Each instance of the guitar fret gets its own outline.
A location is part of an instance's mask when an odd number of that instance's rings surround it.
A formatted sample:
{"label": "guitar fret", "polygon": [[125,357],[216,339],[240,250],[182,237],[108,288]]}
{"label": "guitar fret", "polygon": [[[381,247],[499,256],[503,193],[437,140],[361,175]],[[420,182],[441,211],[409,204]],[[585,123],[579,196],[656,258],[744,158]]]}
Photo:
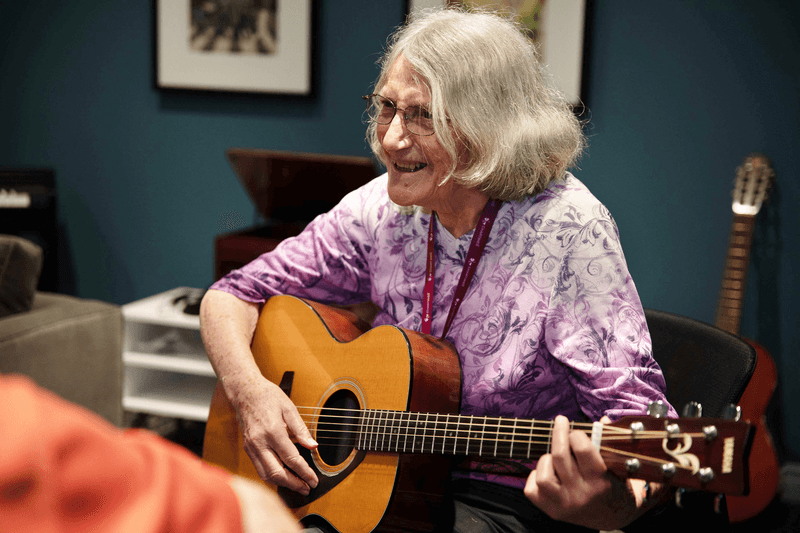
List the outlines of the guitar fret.
{"label": "guitar fret", "polygon": [[405,432],[405,428],[408,426],[404,422],[403,418],[405,413],[401,412],[397,412],[395,420],[394,433],[395,451],[400,453],[400,441],[401,437]]}
{"label": "guitar fret", "polygon": [[472,420],[472,415],[469,416],[469,420],[465,415],[455,415],[457,420],[455,431],[455,437],[453,449],[453,455],[467,455],[469,448],[469,439]]}
{"label": "guitar fret", "polygon": [[740,248],[732,248],[729,253],[729,255],[735,257],[740,258],[738,257],[743,257],[748,254],[748,250]]}
{"label": "guitar fret", "polygon": [[382,419],[382,413],[380,410],[376,410],[375,413],[375,427],[374,425],[375,440],[373,449],[376,451],[380,451],[381,447],[382,425],[381,423]]}
{"label": "guitar fret", "polygon": [[369,450],[375,449],[377,442],[377,431],[378,413],[373,409],[371,416],[370,435]]}
{"label": "guitar fret", "polygon": [[405,453],[408,442],[408,433],[411,426],[411,413],[403,413],[405,420],[405,422],[401,416],[401,424],[405,429],[403,436],[403,453]]}
{"label": "guitar fret", "polygon": [[364,426],[364,411],[360,411],[358,415],[358,426],[356,444],[356,449],[363,450]]}
{"label": "guitar fret", "polygon": [[429,422],[429,414],[425,413],[424,417],[424,421],[421,426],[420,452],[424,452],[425,444],[425,440],[427,435]]}
{"label": "guitar fret", "polygon": [[[387,411],[381,411],[381,451],[385,451],[389,450],[389,445],[391,442],[391,430],[389,425],[389,421],[390,413]],[[386,437],[387,433],[389,436],[389,443],[386,442]]]}
{"label": "guitar fret", "polygon": [[734,300],[742,298],[743,291],[734,289],[724,289],[721,291],[724,295],[724,298]]}
{"label": "guitar fret", "polygon": [[432,419],[432,415],[430,413],[426,413],[425,420],[423,428],[422,439],[420,448],[420,452],[423,453],[425,452],[425,447],[426,439],[429,437],[433,438],[432,431],[433,433],[434,423]]}
{"label": "guitar fret", "polygon": [[470,414],[470,418],[469,425],[467,431],[466,447],[465,451],[465,455],[469,455],[469,446],[471,438],[472,426],[474,418],[474,416]]}
{"label": "guitar fret", "polygon": [[394,421],[395,411],[387,411],[385,417],[385,421],[384,438],[385,444],[382,449],[385,451],[392,451],[392,446],[394,431]]}
{"label": "guitar fret", "polygon": [[727,278],[723,280],[723,287],[730,290],[740,290],[744,287],[741,279]]}
{"label": "guitar fret", "polygon": [[731,311],[727,314],[729,314],[738,316],[740,311],[741,307],[740,301],[733,301],[729,299],[722,302],[720,302],[720,306],[723,311]]}
{"label": "guitar fret", "polygon": [[411,452],[414,453],[415,451],[416,444],[417,440],[418,429],[420,424],[420,414],[416,412],[416,418],[414,426],[414,432],[412,440],[412,447]]}
{"label": "guitar fret", "polygon": [[361,415],[362,421],[362,436],[361,434],[359,449],[366,450],[368,446],[369,429],[370,417],[370,410],[364,410]]}
{"label": "guitar fret", "polygon": [[438,428],[439,415],[438,412],[435,416],[435,420],[431,431],[431,453],[433,453],[435,444],[437,428]]}
{"label": "guitar fret", "polygon": [[514,435],[516,419],[498,418],[497,421],[497,427],[495,439],[495,446],[494,457],[510,457],[513,451]]}
{"label": "guitar fret", "polygon": [[447,442],[447,438],[450,433],[450,414],[447,414],[445,423],[442,435],[442,454],[446,454],[445,449]]}
{"label": "guitar fret", "polygon": [[396,421],[397,411],[390,411],[388,415],[389,421],[390,423],[388,428],[389,440],[387,448],[386,447],[387,451],[397,451],[397,419]]}
{"label": "guitar fret", "polygon": [[494,446],[493,457],[497,457],[497,451],[499,439],[499,434],[500,430],[499,421],[497,422],[495,426],[495,433]]}
{"label": "guitar fret", "polygon": [[394,416],[392,420],[392,439],[394,442],[394,451],[399,452],[400,450],[400,432],[403,427],[403,413],[396,411]]}
{"label": "guitar fret", "polygon": [[[464,427],[464,417],[460,415],[454,415],[455,419],[456,419],[454,432],[453,451],[453,455],[461,455],[459,448],[459,444],[466,442],[462,435],[465,431]],[[468,425],[467,425],[466,433],[468,437]]]}
{"label": "guitar fret", "polygon": [[513,457],[513,453],[515,441],[517,425],[517,420],[515,417],[514,422],[512,429],[511,441],[511,445],[509,449],[509,458]]}
{"label": "guitar fret", "polygon": [[374,451],[382,451],[382,440],[385,435],[385,430],[383,420],[384,412],[380,410],[376,410],[375,425],[375,438]]}
{"label": "guitar fret", "polygon": [[528,437],[528,443],[526,456],[529,460],[531,457],[531,445],[534,439],[534,433],[535,421],[529,421],[530,425]]}
{"label": "guitar fret", "polygon": [[371,445],[372,433],[372,410],[365,411],[367,415],[366,426],[366,432],[364,444],[363,449],[365,450],[369,450]]}
{"label": "guitar fret", "polygon": [[430,449],[430,453],[434,453],[434,449],[435,447],[438,428],[439,419],[439,415],[440,414],[436,413],[432,423],[429,427],[429,431],[431,438]]}
{"label": "guitar fret", "polygon": [[482,426],[480,441],[479,456],[483,456],[483,446],[485,434],[486,426],[486,421],[487,420],[483,419]]}
{"label": "guitar fret", "polygon": [[369,432],[368,426],[369,424],[369,410],[361,410],[361,433],[359,441],[359,450],[366,450],[367,446],[367,440]]}

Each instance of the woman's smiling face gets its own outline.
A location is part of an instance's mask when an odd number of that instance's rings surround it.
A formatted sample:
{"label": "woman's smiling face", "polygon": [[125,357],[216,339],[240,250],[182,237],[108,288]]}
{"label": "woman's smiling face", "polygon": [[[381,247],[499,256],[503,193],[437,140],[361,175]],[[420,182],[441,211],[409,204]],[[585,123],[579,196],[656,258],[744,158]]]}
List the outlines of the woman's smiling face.
{"label": "woman's smiling face", "polygon": [[377,135],[384,152],[384,159],[388,172],[388,191],[390,199],[397,204],[405,206],[417,205],[430,210],[437,210],[437,206],[447,204],[453,185],[453,180],[449,180],[444,186],[438,185],[450,170],[451,158],[439,141],[437,135],[421,136],[412,134],[407,130],[401,112],[409,106],[429,106],[431,98],[429,90],[402,54],[392,65],[387,75],[385,84],[379,89],[381,95],[394,101],[399,110],[389,125],[377,124]]}

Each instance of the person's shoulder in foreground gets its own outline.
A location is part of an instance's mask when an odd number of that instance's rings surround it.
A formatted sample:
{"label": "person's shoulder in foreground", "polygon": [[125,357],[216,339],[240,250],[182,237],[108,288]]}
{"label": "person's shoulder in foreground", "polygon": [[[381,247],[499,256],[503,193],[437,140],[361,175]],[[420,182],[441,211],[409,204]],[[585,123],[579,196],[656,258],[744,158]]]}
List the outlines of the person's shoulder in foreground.
{"label": "person's shoulder in foreground", "polygon": [[98,416],[39,387],[26,377],[0,374],[0,443],[0,531],[29,532],[70,532],[75,531],[151,533],[173,531],[213,532],[268,531],[297,531],[296,522],[277,499],[262,487],[204,463],[189,451],[146,430],[121,430]]}

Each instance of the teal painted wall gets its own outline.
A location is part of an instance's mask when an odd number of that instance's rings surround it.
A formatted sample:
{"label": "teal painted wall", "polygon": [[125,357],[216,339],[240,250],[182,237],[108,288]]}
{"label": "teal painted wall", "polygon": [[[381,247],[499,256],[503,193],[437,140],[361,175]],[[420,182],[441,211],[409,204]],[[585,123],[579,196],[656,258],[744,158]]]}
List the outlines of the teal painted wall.
{"label": "teal painted wall", "polygon": [[[67,252],[62,269],[68,292],[121,304],[180,285],[206,287],[213,279],[213,235],[253,224],[256,213],[224,157],[227,147],[249,147],[368,156],[360,119],[362,100],[377,74],[375,64],[389,31],[403,20],[404,0],[317,0],[317,96],[309,100],[227,94],[163,93],[153,87],[152,4],[138,0],[78,0],[62,4],[40,1],[0,3],[0,73],[0,166],[47,166],[56,169],[60,223]],[[789,458],[800,458],[800,424],[790,407],[800,404],[800,366],[796,348],[800,346],[800,278],[791,272],[800,261],[800,181],[800,34],[794,21],[800,19],[800,6],[791,0],[729,0],[646,2],[595,0],[589,20],[588,93],[590,147],[576,174],[606,203],[618,221],[628,261],[645,305],[712,322],[731,219],[730,196],[735,167],[752,151],[762,151],[773,159],[779,185],[771,203],[759,216],[742,333],[765,344],[779,365],[780,383],[773,417],[775,436]]]}

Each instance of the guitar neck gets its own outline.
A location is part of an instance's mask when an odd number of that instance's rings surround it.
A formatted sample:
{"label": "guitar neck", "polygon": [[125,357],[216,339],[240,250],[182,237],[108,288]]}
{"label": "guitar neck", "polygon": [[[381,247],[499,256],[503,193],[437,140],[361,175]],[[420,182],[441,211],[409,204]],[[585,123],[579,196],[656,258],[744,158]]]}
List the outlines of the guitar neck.
{"label": "guitar neck", "polygon": [[[669,419],[647,416],[643,417],[626,417],[611,424],[572,422],[572,428],[586,432],[600,452],[609,470],[621,476],[630,475],[653,481],[664,481],[683,487],[739,494],[746,492],[746,474],[742,466],[748,451],[752,431],[749,423],[704,418],[686,419]],[[488,458],[492,460],[533,460],[549,452],[554,422],[536,420],[382,410],[339,410],[335,412],[323,408],[315,430],[321,446],[326,442],[337,447],[353,447],[363,452],[383,452],[405,454],[417,453]]]}
{"label": "guitar neck", "polygon": [[735,335],[739,333],[752,240],[755,224],[755,216],[739,214],[734,214],[730,234],[721,287],[717,304],[715,319],[716,326]]}
{"label": "guitar neck", "polygon": [[365,451],[405,453],[430,453],[446,455],[465,455],[509,459],[534,459],[549,451],[553,422],[522,419],[485,417],[450,414],[420,413],[394,411],[367,410],[362,412],[356,447]]}

